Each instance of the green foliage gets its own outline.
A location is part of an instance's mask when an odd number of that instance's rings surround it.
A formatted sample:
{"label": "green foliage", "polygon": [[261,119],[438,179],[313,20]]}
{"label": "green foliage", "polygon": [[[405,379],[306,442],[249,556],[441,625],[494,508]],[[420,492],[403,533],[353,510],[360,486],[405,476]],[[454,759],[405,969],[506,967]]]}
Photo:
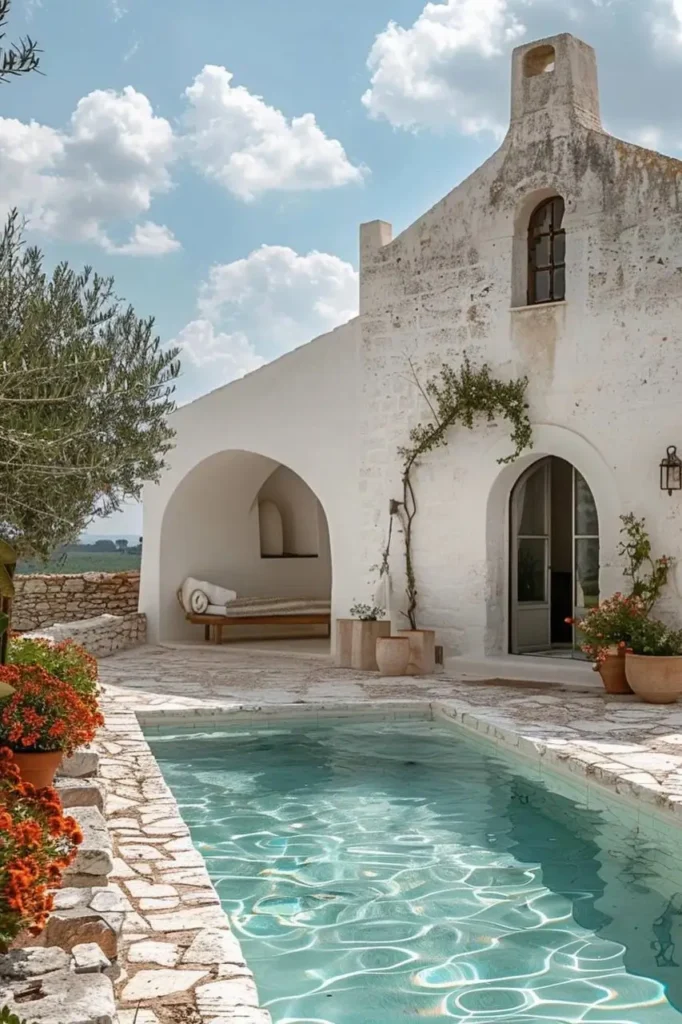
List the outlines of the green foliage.
{"label": "green foliage", "polygon": [[105,572],[110,573],[136,571],[140,569],[141,557],[139,553],[98,552],[90,551],[68,551],[63,554],[49,558],[47,562],[36,558],[23,560],[17,564],[17,574],[22,575],[34,573],[47,574],[78,574],[88,572]]}
{"label": "green foliage", "polygon": [[6,1005],[4,1008],[0,1009],[0,1024],[29,1024],[29,1021],[21,1018],[10,1010]]}
{"label": "green foliage", "polygon": [[[40,61],[38,45],[28,36],[17,43],[12,43],[4,48],[0,47],[0,84],[6,82],[11,78],[20,76],[38,70]],[[5,34],[2,30],[7,22],[12,0],[0,0],[0,42],[5,38]]]}
{"label": "green foliage", "polygon": [[350,613],[351,617],[364,621],[376,621],[383,618],[385,614],[385,609],[378,606],[355,602],[350,609]]}
{"label": "green foliage", "polygon": [[[410,432],[410,445],[398,449],[403,465],[402,477],[403,501],[397,504],[392,513],[400,518],[404,539],[408,605],[406,614],[412,629],[418,628],[416,615],[418,596],[412,552],[413,523],[417,512],[417,505],[412,472],[424,455],[448,444],[448,429],[458,423],[472,431],[478,417],[483,416],[489,423],[504,418],[511,426],[510,439],[515,448],[509,455],[498,460],[501,465],[512,462],[527,448],[532,448],[532,431],[526,399],[527,378],[503,382],[493,377],[487,364],[477,369],[465,355],[462,366],[457,370],[444,364],[439,373],[422,387],[411,363],[412,378],[431,410],[433,418],[431,422],[414,426]],[[386,572],[388,552],[386,548],[380,570]]]}
{"label": "green foliage", "polygon": [[74,540],[92,519],[118,511],[128,498],[139,498],[144,481],[159,479],[173,435],[166,418],[173,409],[174,381],[179,372],[178,349],[163,349],[152,319],[142,320],[114,296],[114,280],[101,278],[87,267],[79,274],[62,262],[49,277],[44,270],[42,253],[36,248],[25,248],[16,210],[9,217],[0,241],[0,484],[0,534],[23,556],[47,557],[61,545]]}
{"label": "green foliage", "polygon": [[658,620],[643,618],[634,625],[630,638],[629,648],[634,654],[658,657],[682,656],[682,630],[675,630]]}
{"label": "green foliage", "polygon": [[627,559],[627,565],[623,574],[632,581],[632,595],[642,599],[648,613],[660,596],[662,590],[668,581],[670,569],[674,563],[674,559],[664,555],[656,559],[652,559],[650,538],[645,528],[645,518],[637,519],[632,512],[620,517],[623,525],[620,532],[625,538],[619,545],[618,552],[619,556]]}
{"label": "green foliage", "polygon": [[51,675],[68,684],[81,696],[92,697],[97,693],[98,668],[96,659],[87,653],[81,646],[70,640],[57,643],[44,639],[25,636],[16,636],[11,639],[8,647],[7,660],[8,664],[21,665],[38,665]]}

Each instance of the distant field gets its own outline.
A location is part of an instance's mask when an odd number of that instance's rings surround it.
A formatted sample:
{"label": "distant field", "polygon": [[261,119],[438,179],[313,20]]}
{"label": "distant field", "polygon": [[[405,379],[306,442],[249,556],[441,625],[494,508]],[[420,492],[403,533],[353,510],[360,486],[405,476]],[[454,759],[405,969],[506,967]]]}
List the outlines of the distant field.
{"label": "distant field", "polygon": [[23,561],[19,563],[16,570],[18,574],[41,573],[49,574],[66,573],[73,574],[98,571],[107,572],[115,572],[135,570],[139,570],[141,561],[141,555],[105,552],[69,552],[64,556],[46,563]]}

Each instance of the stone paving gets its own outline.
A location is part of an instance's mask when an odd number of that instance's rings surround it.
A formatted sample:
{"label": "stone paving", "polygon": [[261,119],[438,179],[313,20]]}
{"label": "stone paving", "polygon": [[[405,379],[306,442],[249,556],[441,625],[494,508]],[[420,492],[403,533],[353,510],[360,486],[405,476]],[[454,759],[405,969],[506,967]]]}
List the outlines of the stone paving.
{"label": "stone paving", "polygon": [[598,688],[584,692],[545,687],[459,681],[440,676],[417,679],[388,679],[334,668],[329,658],[292,651],[186,645],[166,648],[146,647],[122,653],[101,663],[106,725],[97,742],[106,789],[106,813],[114,844],[114,884],[124,915],[119,948],[120,976],[116,983],[121,1024],[269,1024],[269,1014],[258,1006],[257,991],[206,870],[138,724],[167,720],[198,721],[228,710],[241,716],[349,714],[376,708],[390,714],[421,710],[449,718],[525,756],[555,767],[605,792],[620,793],[650,818],[661,817],[674,826],[682,813],[682,705],[660,707],[641,704],[634,698],[609,698]]}

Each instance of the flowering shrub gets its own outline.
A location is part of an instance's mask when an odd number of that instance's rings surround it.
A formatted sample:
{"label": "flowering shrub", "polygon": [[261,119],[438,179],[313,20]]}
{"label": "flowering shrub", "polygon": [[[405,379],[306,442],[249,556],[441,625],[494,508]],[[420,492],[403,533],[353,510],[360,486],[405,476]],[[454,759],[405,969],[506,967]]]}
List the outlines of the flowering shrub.
{"label": "flowering shrub", "polygon": [[385,610],[379,606],[356,602],[350,609],[350,613],[351,617],[365,621],[376,621],[383,618],[385,614]]}
{"label": "flowering shrub", "polygon": [[78,747],[92,741],[99,726],[103,725],[103,717],[97,709],[95,698],[82,699],[69,684],[51,675],[38,665],[0,665],[0,683],[7,683],[15,691],[0,701],[0,744],[18,752],[39,752],[62,751],[68,756]]}
{"label": "flowering shrub", "polygon": [[669,627],[663,622],[646,618],[635,624],[628,646],[634,654],[658,657],[682,656],[682,630],[676,630]]}
{"label": "flowering shrub", "polygon": [[49,890],[60,885],[63,870],[72,862],[83,838],[75,819],[63,815],[57,792],[52,789],[36,790],[30,785],[22,782],[11,751],[0,747],[0,952],[14,939],[19,932],[27,928],[35,935],[42,931],[53,903]]}
{"label": "flowering shrub", "polygon": [[18,665],[38,665],[51,675],[64,682],[70,684],[81,697],[96,697],[98,670],[96,659],[83,648],[70,639],[57,643],[45,638],[35,638],[16,635],[11,637],[8,649],[8,663]]}
{"label": "flowering shrub", "polygon": [[645,519],[637,519],[632,512],[620,517],[623,524],[620,533],[626,538],[619,543],[618,555],[628,560],[623,574],[632,581],[632,594],[642,599],[648,613],[650,612],[668,581],[670,570],[674,563],[674,558],[664,555],[654,559],[652,555],[651,542],[645,527]]}
{"label": "flowering shrub", "polygon": [[580,644],[582,651],[593,661],[599,664],[605,661],[611,647],[629,647],[634,630],[646,619],[647,607],[642,597],[617,593],[612,597],[602,602],[594,608],[581,620],[566,620],[574,625],[582,636]]}

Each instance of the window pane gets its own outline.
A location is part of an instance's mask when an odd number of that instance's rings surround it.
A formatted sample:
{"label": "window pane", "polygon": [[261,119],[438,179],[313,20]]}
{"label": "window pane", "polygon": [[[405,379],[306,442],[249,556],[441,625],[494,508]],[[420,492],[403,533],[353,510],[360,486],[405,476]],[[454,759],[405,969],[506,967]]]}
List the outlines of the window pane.
{"label": "window pane", "polygon": [[532,219],[532,233],[547,232],[551,231],[552,221],[552,203],[547,203],[535,212]]}
{"label": "window pane", "polygon": [[546,535],[546,466],[542,466],[524,481],[519,484],[520,493],[517,498],[521,510],[518,533],[523,536],[542,537]]}
{"label": "window pane", "polygon": [[577,538],[575,542],[575,593],[576,611],[580,612],[595,607],[599,602],[599,540],[595,538]]}
{"label": "window pane", "polygon": [[547,270],[545,271],[539,271],[535,272],[535,302],[544,302],[550,300],[550,278],[551,272]]}
{"label": "window pane", "polygon": [[598,535],[599,531],[598,515],[592,492],[584,479],[579,472],[575,469],[575,535]]}
{"label": "window pane", "polygon": [[562,232],[554,236],[553,243],[553,264],[563,264],[565,261],[565,233]]}
{"label": "window pane", "polygon": [[546,267],[550,265],[550,235],[544,235],[537,238],[534,248],[534,267]]}
{"label": "window pane", "polygon": [[547,572],[546,567],[546,546],[547,542],[543,539],[520,539],[518,543],[518,567],[517,598],[520,603],[542,603],[546,601]]}
{"label": "window pane", "polygon": [[553,202],[553,227],[554,231],[560,230],[562,226],[565,207],[564,200],[558,196]]}
{"label": "window pane", "polygon": [[565,271],[564,266],[553,270],[553,293],[552,297],[556,300],[563,300],[565,297]]}

